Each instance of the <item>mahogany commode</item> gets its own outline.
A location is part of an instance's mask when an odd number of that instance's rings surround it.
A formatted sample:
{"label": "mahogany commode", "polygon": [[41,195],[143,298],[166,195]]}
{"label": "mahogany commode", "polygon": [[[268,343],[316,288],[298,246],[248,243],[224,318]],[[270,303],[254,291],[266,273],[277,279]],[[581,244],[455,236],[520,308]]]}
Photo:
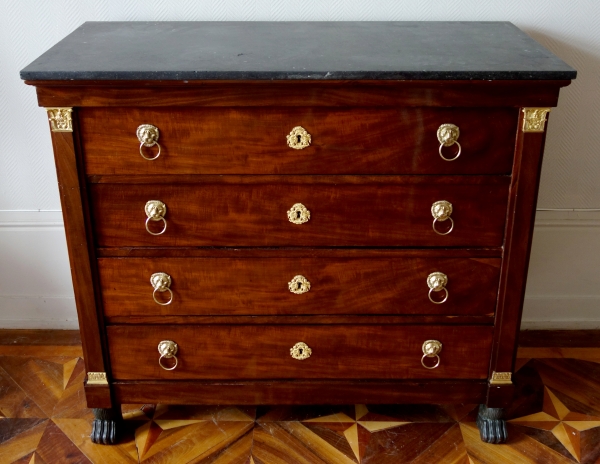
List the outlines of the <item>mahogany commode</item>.
{"label": "mahogany commode", "polygon": [[121,424],[121,403],[227,404],[480,403],[478,423],[483,441],[498,443],[507,439],[501,410],[511,402],[513,369],[523,300],[548,110],[557,104],[559,90],[577,76],[574,70],[509,23],[357,23],[86,23],[20,72],[23,79],[37,88],[38,102],[48,110],[87,373],[85,388],[88,406],[95,409],[92,441],[114,444]]}

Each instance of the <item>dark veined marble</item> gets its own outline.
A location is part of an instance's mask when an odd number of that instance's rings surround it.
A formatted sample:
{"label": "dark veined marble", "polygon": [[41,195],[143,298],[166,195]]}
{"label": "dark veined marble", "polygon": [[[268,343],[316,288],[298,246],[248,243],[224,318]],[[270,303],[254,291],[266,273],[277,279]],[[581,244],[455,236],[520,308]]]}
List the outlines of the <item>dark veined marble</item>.
{"label": "dark veined marble", "polygon": [[347,79],[469,79],[574,79],[576,71],[509,22],[87,22],[22,70],[21,77],[28,80],[148,80],[251,79],[283,80],[306,79],[332,80]]}

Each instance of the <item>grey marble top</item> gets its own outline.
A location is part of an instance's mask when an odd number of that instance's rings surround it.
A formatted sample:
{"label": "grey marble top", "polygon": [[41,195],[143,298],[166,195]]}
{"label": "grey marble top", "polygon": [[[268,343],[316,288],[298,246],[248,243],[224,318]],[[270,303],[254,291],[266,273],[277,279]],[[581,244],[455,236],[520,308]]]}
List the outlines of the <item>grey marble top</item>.
{"label": "grey marble top", "polygon": [[31,80],[181,80],[204,79],[465,79],[574,79],[576,71],[509,22],[87,22],[22,70],[20,78]]}

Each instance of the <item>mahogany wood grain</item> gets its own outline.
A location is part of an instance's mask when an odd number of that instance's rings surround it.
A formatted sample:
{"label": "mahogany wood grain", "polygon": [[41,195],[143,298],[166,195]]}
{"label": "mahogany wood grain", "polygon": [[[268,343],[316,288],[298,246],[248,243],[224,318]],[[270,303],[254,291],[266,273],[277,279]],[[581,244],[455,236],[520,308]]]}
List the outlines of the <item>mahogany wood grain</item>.
{"label": "mahogany wood grain", "polygon": [[[93,242],[91,231],[87,186],[84,179],[80,155],[81,151],[76,137],[78,126],[74,120],[74,132],[51,132],[57,176],[73,285],[86,372],[105,372],[111,375],[107,351],[104,347],[104,324],[101,311],[97,309],[97,300],[99,296],[96,292],[97,285]],[[112,403],[111,391],[108,385],[96,387],[94,399],[90,396],[90,405],[101,404],[105,407],[111,407]]]}
{"label": "mahogany wood grain", "polygon": [[295,316],[280,315],[270,316],[172,316],[165,315],[145,316],[119,316],[105,317],[106,324],[110,325],[125,324],[148,325],[158,325],[173,324],[177,325],[204,324],[251,325],[285,324],[292,325],[372,325],[391,324],[436,325],[493,325],[494,313],[486,315],[469,316],[461,315],[317,315]]}
{"label": "mahogany wood grain", "polygon": [[89,217],[85,182],[80,182],[81,171],[76,152],[76,143],[73,132],[51,132],[52,141],[58,180],[58,184],[71,269],[75,299],[78,315],[84,358],[87,371],[98,372],[107,372],[107,366],[104,359],[102,338],[103,334],[100,311],[96,311],[96,300],[93,271],[96,265],[93,259],[93,245],[89,238]]}
{"label": "mahogany wood grain", "polygon": [[[250,258],[153,258],[99,259],[98,263],[104,312],[105,316],[245,315],[412,314],[419,315],[490,315],[494,313],[498,290],[500,259],[440,259],[404,258],[394,258],[301,258],[297,259],[260,257]],[[156,272],[165,272],[171,276],[172,303],[166,306],[159,305],[152,299],[153,289],[149,277]],[[433,304],[428,297],[427,276],[433,272],[442,272],[448,276],[448,300],[442,304]],[[295,294],[288,289],[288,282],[296,275],[306,276],[311,286],[307,293]],[[156,293],[157,300],[165,302],[170,298],[168,292]],[[434,300],[442,301],[445,291],[432,293]]]}
{"label": "mahogany wood grain", "polygon": [[108,409],[112,407],[113,403],[113,398],[110,386],[100,385],[90,385],[86,382],[84,386],[85,395],[86,399],[86,404],[87,408],[99,408]]}
{"label": "mahogany wood grain", "polygon": [[496,407],[508,408],[514,400],[516,388],[515,383],[502,385],[497,385],[489,383],[485,403],[487,406],[488,404],[499,405]]}
{"label": "mahogany wood grain", "polygon": [[[81,346],[80,330],[44,329],[0,329],[0,346],[29,347],[33,349],[37,346],[52,347],[55,356],[61,356],[63,346]],[[531,330],[527,329],[519,331],[519,347],[528,349],[545,348],[600,348],[600,330]],[[317,324],[343,320],[335,324],[345,323],[354,325],[366,323],[383,324],[386,320],[396,324],[404,320],[416,321],[415,316],[347,316],[342,318],[338,316],[293,316],[289,317],[271,316],[257,317],[247,316],[224,317],[225,323],[239,324],[254,323],[253,321],[261,321],[255,323],[271,324],[278,320],[283,320],[285,324],[295,323],[292,320],[304,320],[303,325],[312,321]],[[198,321],[214,323],[215,317],[198,317]],[[178,317],[181,321],[193,319],[189,317]],[[162,317],[150,318],[156,321],[162,321]],[[447,320],[454,320],[459,318],[449,316]],[[425,321],[431,318],[424,316]],[[140,318],[126,318],[131,320]]]}
{"label": "mahogany wood grain", "polygon": [[338,81],[301,81],[148,81],[25,81],[31,85],[35,85],[40,106],[51,107],[97,107],[101,106],[124,107],[219,106],[223,107],[248,106],[258,107],[271,106],[303,107],[308,106],[382,106],[392,107],[405,106],[480,107],[541,107],[556,106],[560,88],[569,85],[570,81],[531,80],[509,81],[486,81],[482,80],[462,81],[445,80],[441,81]]}
{"label": "mahogany wood grain", "polygon": [[462,403],[477,404],[485,400],[486,381],[470,380],[449,380],[445,381],[431,380],[419,382],[411,381],[362,381],[358,380],[324,381],[293,380],[289,381],[224,381],[220,382],[190,381],[167,382],[163,381],[115,382],[113,387],[117,401],[121,403],[201,404],[238,405],[265,405],[348,404],[402,404],[413,403],[458,404]]}
{"label": "mahogany wood grain", "polygon": [[[556,106],[559,89],[571,81],[304,81],[300,82],[188,81],[183,82],[36,81],[39,105],[49,107],[74,107],[74,133],[52,133],[87,371],[107,371],[111,387],[85,388],[90,407],[108,407],[117,402],[245,404],[304,404],[485,402],[493,408],[506,405],[511,387],[487,387],[489,372],[513,370],[544,135],[517,133],[515,149],[515,108]],[[482,313],[455,315],[351,315],[335,314],[239,316],[120,315],[104,319],[98,292],[95,256],[136,257],[162,262],[180,258],[237,262],[243,256],[261,261],[266,255],[282,263],[345,260],[468,260],[479,264],[502,258],[496,319]],[[510,136],[507,122],[480,124],[479,118],[462,121],[460,142],[468,148],[455,163],[444,163],[435,150],[431,162],[426,158],[437,140],[424,137],[425,127],[409,133],[392,123],[394,114],[429,115],[449,112],[451,107],[460,114],[512,114]],[[228,115],[220,120],[197,119],[213,131],[208,135],[186,119],[161,121],[164,156],[153,164],[139,158],[137,139],[130,162],[128,155],[133,113],[164,115]],[[143,206],[150,198],[167,202],[169,227],[165,236],[153,237],[145,232]],[[442,238],[431,230],[430,203],[442,199],[453,202],[456,230]],[[158,367],[157,342],[171,336],[180,342],[181,369],[168,373]],[[312,124],[313,146],[286,159],[288,124]],[[421,345],[427,337],[443,341],[442,366],[430,372],[420,367]],[[285,211],[294,203],[303,202],[312,212],[311,222],[298,226],[288,223]],[[313,357],[301,362],[290,358],[289,347],[301,338],[313,348]],[[98,143],[103,125],[120,134],[117,145],[90,143],[86,134]],[[318,249],[325,246],[414,247],[406,250],[374,249]],[[256,131],[246,134],[246,144],[235,145],[236,130],[245,124]],[[363,174],[437,173],[445,176],[367,176]],[[297,176],[297,172],[362,174],[358,176]],[[450,176],[446,174],[509,174],[512,158],[512,180],[505,176]],[[226,147],[219,150],[217,129],[229,136]],[[436,127],[431,116],[405,119],[425,121],[427,130]],[[83,122],[85,154],[79,143],[79,120]],[[288,246],[296,249],[252,249],[247,246]],[[423,381],[367,380],[377,378],[419,378]],[[171,134],[194,143],[172,145]],[[114,382],[124,376],[156,380]],[[283,174],[290,176],[236,175],[254,173]],[[196,149],[198,141],[211,148],[209,152]],[[110,350],[103,344],[106,330],[110,335]],[[235,380],[249,375],[265,381]],[[366,127],[374,136],[359,138]],[[201,246],[239,247],[218,250]],[[281,154],[270,142],[282,143]],[[239,115],[260,114],[256,120]],[[202,381],[210,376],[227,380]],[[309,122],[295,122],[299,114]],[[260,270],[268,278],[273,269]],[[476,159],[466,156],[479,150]]]}
{"label": "mahogany wood grain", "polygon": [[[281,108],[111,108],[81,108],[78,114],[85,157],[86,174],[90,175],[243,174],[508,174],[511,170],[518,115],[516,108],[464,109],[460,108]],[[443,123],[453,123],[459,127],[462,153],[456,161],[448,162],[440,158],[437,130]],[[151,124],[159,128],[161,152],[159,159],[148,161],[140,156],[136,129],[141,124]],[[286,137],[295,126],[303,126],[311,135],[311,145],[299,151],[287,146]],[[443,153],[449,159],[458,152],[457,145],[444,148]],[[158,147],[143,149],[148,158],[158,153]]]}
{"label": "mahogany wood grain", "polygon": [[236,185],[279,184],[283,183],[293,185],[309,185],[316,184],[336,186],[340,184],[359,185],[414,185],[425,184],[448,185],[464,184],[496,186],[494,185],[510,185],[510,176],[490,175],[475,176],[469,175],[442,176],[392,175],[258,175],[172,175],[166,174],[161,176],[151,175],[100,175],[86,176],[89,184],[123,184],[132,185],[151,184],[155,185],[166,184],[199,184]]}
{"label": "mahogany wood grain", "polygon": [[208,247],[142,247],[125,247],[121,248],[97,248],[96,257],[131,257],[194,258],[235,258],[239,257],[254,258],[262,257],[295,259],[300,258],[399,258],[493,258],[502,257],[502,247],[460,248],[409,248],[405,249],[383,248],[293,248],[287,247],[269,248],[265,247],[243,248],[228,247],[222,248]]}
{"label": "mahogany wood grain", "polygon": [[[108,326],[107,330],[113,378],[117,380],[254,379],[487,379],[493,327],[484,326],[403,326],[399,325],[363,326],[303,326],[281,325],[248,326],[205,325],[201,326]],[[179,366],[174,370],[168,372],[159,366],[157,346],[161,340],[174,340],[178,345]],[[423,342],[432,339],[443,343],[440,366],[435,369],[426,369],[421,364]],[[291,358],[290,349],[298,342],[305,342],[312,350],[312,356],[302,361]],[[162,360],[167,363],[173,360]]]}
{"label": "mahogany wood grain", "polygon": [[[475,177],[441,178],[452,182],[437,182],[434,177],[398,177],[395,184],[320,184],[317,178],[313,183],[295,184],[293,179],[280,179],[278,183],[229,185],[225,188],[218,184],[182,185],[130,185],[92,184],[91,188],[97,247],[149,246],[429,246],[502,246],[508,191],[508,177],[483,179]],[[155,237],[146,231],[144,207],[148,200],[160,200],[167,205],[167,232]],[[431,204],[439,200],[449,201],[453,206],[454,230],[447,236],[438,235],[432,228]],[[311,212],[311,220],[304,224],[293,224],[288,220],[287,212],[295,203],[303,203]],[[441,231],[450,226],[450,220],[438,225]],[[161,226],[151,223],[151,227]]]}
{"label": "mahogany wood grain", "polygon": [[[506,250],[501,271],[498,310],[496,317],[490,372],[512,372],[514,368],[524,298],[535,217],[535,213],[545,138],[546,133],[523,133],[520,123],[509,200],[509,214],[506,225]],[[488,407],[504,407],[513,398],[502,391],[502,387],[490,386],[487,402]]]}

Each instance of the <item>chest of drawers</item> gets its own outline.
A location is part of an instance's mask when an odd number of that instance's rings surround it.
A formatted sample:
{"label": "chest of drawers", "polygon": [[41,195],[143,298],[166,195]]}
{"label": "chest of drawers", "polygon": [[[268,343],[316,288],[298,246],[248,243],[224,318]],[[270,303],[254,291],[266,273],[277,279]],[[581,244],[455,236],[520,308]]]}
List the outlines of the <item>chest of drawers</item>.
{"label": "chest of drawers", "polygon": [[48,110],[87,372],[85,388],[88,405],[97,411],[91,439],[98,443],[113,443],[120,429],[120,403],[230,404],[481,403],[478,422],[484,441],[501,443],[507,435],[500,411],[511,401],[514,359],[526,278],[547,114],[576,72],[508,23],[87,23],[22,71],[22,77],[37,88],[38,102]]}

